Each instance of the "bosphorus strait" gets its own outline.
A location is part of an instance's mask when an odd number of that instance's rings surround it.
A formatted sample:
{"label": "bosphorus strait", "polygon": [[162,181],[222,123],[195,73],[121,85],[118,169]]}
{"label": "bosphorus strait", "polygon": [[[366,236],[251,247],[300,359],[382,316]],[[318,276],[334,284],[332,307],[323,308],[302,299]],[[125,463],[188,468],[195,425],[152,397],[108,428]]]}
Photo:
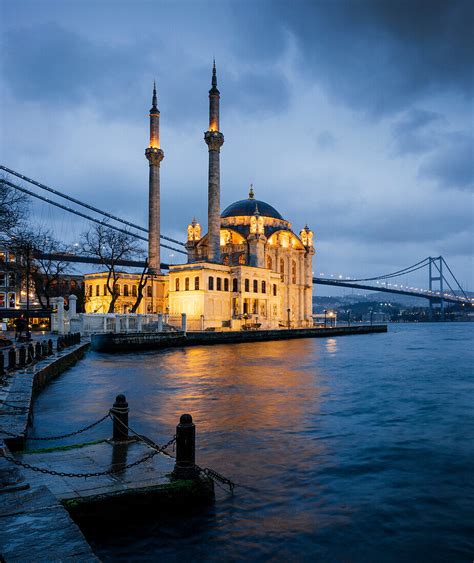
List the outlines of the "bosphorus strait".
{"label": "bosphorus strait", "polygon": [[[157,515],[156,520],[113,536],[86,532],[98,556],[105,561],[129,560],[196,561],[286,560],[295,561],[470,561],[474,547],[472,465],[474,460],[473,367],[474,324],[464,323],[390,325],[388,334],[188,348],[112,356],[93,352],[37,397],[32,435],[44,435],[60,421],[65,432],[100,416],[110,397],[125,392],[130,406],[130,424],[160,443],[172,433],[180,413],[191,412],[197,428],[197,462],[214,467],[239,484],[233,496],[217,488],[215,505],[192,513],[186,517]],[[104,437],[104,428],[92,429],[91,439]]]}

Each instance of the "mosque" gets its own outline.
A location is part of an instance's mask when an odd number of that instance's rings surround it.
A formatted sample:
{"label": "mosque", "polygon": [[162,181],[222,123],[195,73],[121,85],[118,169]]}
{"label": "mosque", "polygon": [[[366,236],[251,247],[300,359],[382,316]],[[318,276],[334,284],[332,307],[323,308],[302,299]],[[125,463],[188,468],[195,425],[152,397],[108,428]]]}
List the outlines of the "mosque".
{"label": "mosque", "polygon": [[[164,313],[171,319],[185,313],[189,330],[237,330],[251,327],[263,329],[312,326],[312,289],[313,233],[306,225],[297,236],[292,226],[272,205],[256,198],[251,185],[247,198],[234,202],[220,212],[220,151],[225,139],[219,127],[220,92],[217,88],[216,68],[214,63],[212,75],[212,86],[209,92],[209,129],[203,134],[209,153],[208,198],[208,232],[203,235],[200,224],[194,219],[188,226],[186,247],[188,258],[187,264],[170,265],[168,274],[162,274],[160,262],[160,167],[164,154],[160,146],[159,117],[155,87],[150,114],[150,142],[145,152],[149,165],[149,203],[148,278],[137,313]],[[112,298],[106,289],[106,273],[94,273],[85,275],[86,313],[105,313]],[[114,287],[118,295],[115,311],[129,313],[137,294],[139,275],[124,273]]]}

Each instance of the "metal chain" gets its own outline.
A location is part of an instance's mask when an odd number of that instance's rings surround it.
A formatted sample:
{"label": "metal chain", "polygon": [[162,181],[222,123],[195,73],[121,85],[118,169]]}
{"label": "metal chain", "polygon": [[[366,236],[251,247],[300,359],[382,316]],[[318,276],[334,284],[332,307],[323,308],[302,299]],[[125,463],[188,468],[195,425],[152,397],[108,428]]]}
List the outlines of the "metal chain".
{"label": "metal chain", "polygon": [[225,477],[216,471],[210,468],[202,468],[195,464],[195,467],[199,472],[215,481],[216,481],[228,486],[232,494],[236,484],[236,483]]}
{"label": "metal chain", "polygon": [[124,466],[120,465],[111,468],[111,469],[99,472],[83,473],[77,473],[61,472],[33,466],[25,462],[16,459],[11,456],[1,453],[4,458],[14,464],[32,471],[54,476],[74,478],[87,478],[105,476],[120,472],[124,470],[129,469],[147,461],[159,453],[156,451],[152,451],[144,457]]}
{"label": "metal chain", "polygon": [[2,402],[0,406],[1,407],[5,406],[8,407],[15,409],[29,410],[29,406],[20,406],[11,404],[6,402]]}
{"label": "metal chain", "polygon": [[61,439],[77,435],[86,431],[96,426],[105,420],[109,417],[109,413],[108,413],[97,421],[85,427],[67,434],[57,436],[43,437],[28,437],[27,440],[44,441]]}

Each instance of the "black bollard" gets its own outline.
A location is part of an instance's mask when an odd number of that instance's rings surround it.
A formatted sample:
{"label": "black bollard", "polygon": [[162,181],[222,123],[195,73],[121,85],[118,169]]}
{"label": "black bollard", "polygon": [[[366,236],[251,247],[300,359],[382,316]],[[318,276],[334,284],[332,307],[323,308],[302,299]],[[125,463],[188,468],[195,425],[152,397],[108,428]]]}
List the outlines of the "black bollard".
{"label": "black bollard", "polygon": [[56,347],[58,352],[62,350],[63,348],[63,339],[60,335],[57,340]]}
{"label": "black bollard", "polygon": [[195,425],[190,414],[183,414],[180,418],[180,422],[176,428],[176,461],[173,473],[173,477],[179,479],[192,479],[198,477],[198,472],[195,466]]}
{"label": "black bollard", "polygon": [[47,344],[48,346],[48,355],[52,355],[53,353],[53,343],[52,339],[49,339]]}
{"label": "black bollard", "polygon": [[20,346],[19,349],[19,357],[18,364],[20,367],[24,367],[26,364],[26,350],[25,346]]}
{"label": "black bollard", "polygon": [[3,376],[5,373],[5,361],[3,352],[0,351],[0,376]]}
{"label": "black bollard", "polygon": [[30,363],[34,361],[35,357],[35,351],[33,343],[29,343],[27,349],[27,363]]}
{"label": "black bollard", "polygon": [[8,353],[8,369],[10,370],[14,370],[16,366],[16,350],[15,348],[11,348]]}
{"label": "black bollard", "polygon": [[40,342],[36,342],[35,347],[35,356],[36,360],[40,360],[42,356],[42,347]]}
{"label": "black bollard", "polygon": [[41,352],[43,357],[46,357],[48,354],[48,344],[46,340],[44,340],[41,344]]}
{"label": "black bollard", "polygon": [[128,418],[129,410],[125,395],[119,394],[116,398],[115,402],[110,412],[111,412],[113,419],[113,440],[120,441],[129,440],[128,431]]}

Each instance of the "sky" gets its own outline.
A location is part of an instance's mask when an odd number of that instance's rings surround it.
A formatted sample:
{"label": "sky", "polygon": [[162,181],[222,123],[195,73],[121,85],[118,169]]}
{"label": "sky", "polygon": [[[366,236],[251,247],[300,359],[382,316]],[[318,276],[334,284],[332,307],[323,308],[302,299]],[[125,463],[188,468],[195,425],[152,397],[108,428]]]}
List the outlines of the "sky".
{"label": "sky", "polygon": [[[98,207],[146,226],[147,215],[148,165],[143,153],[148,141],[148,119],[153,83],[156,79],[161,120],[161,144],[166,156],[161,166],[162,233],[184,241],[187,225],[195,215],[206,231],[208,151],[202,136],[207,127],[212,58],[216,59],[221,100],[221,130],[226,138],[221,153],[221,207],[247,197],[249,184],[253,182],[256,197],[273,205],[299,231],[307,222],[315,234],[314,271],[355,276],[376,275],[400,269],[429,256],[443,255],[462,283],[474,291],[473,244],[474,207],[473,110],[473,48],[474,2],[453,0],[215,1],[0,0],[1,61],[0,80],[0,161],[4,165]],[[87,224],[64,215],[54,215],[60,239],[74,241]],[[35,207],[38,221],[52,220],[52,210]],[[420,273],[419,285],[427,286],[427,274]]]}

